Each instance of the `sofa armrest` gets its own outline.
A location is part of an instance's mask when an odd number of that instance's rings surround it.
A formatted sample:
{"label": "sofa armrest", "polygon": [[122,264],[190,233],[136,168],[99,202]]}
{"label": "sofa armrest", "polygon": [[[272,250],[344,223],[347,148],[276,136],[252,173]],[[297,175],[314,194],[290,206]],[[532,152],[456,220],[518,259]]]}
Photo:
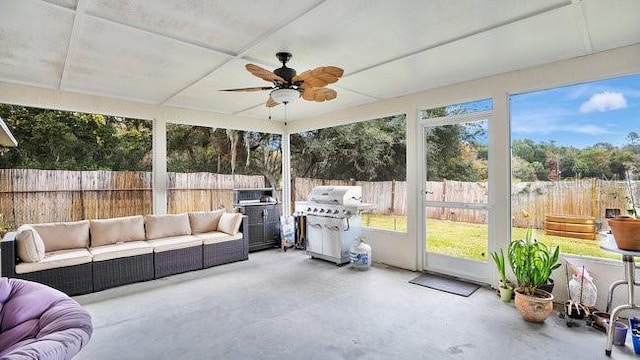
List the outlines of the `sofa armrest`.
{"label": "sofa armrest", "polygon": [[8,232],[4,237],[0,243],[0,275],[4,277],[15,277],[16,274],[15,271],[17,260],[16,252],[15,243],[16,232]]}
{"label": "sofa armrest", "polygon": [[248,217],[247,215],[243,215],[241,225],[239,230],[243,235],[243,239],[244,239],[248,241],[249,237],[249,232]]}
{"label": "sofa armrest", "polygon": [[241,234],[242,233],[243,237],[244,249],[244,254],[246,260],[248,258],[249,244],[249,231],[248,216],[243,214],[240,229]]}

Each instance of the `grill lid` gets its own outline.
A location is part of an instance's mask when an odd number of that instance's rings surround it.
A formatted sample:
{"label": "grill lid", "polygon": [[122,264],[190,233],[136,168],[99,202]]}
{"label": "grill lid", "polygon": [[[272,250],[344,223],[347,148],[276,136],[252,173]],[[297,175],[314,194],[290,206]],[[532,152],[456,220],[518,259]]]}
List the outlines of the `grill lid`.
{"label": "grill lid", "polygon": [[350,206],[356,206],[361,204],[362,190],[360,186],[319,186],[312,189],[308,196],[307,200],[311,202],[325,204],[332,204]]}

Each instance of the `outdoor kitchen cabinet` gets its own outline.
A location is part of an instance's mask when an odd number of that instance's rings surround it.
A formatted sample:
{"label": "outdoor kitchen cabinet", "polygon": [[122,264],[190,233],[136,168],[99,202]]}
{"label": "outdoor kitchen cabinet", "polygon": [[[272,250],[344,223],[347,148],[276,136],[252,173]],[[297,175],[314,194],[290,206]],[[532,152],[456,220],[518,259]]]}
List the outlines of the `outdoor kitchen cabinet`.
{"label": "outdoor kitchen cabinet", "polygon": [[279,207],[273,196],[273,189],[240,189],[234,190],[235,197],[234,201],[238,211],[248,216],[249,238],[249,252],[272,248],[280,246],[280,212]]}
{"label": "outdoor kitchen cabinet", "polygon": [[277,204],[270,204],[266,205],[250,205],[240,206],[240,212],[248,216],[249,236],[249,252],[253,251],[276,247],[280,245],[279,229],[280,223],[279,209]]}

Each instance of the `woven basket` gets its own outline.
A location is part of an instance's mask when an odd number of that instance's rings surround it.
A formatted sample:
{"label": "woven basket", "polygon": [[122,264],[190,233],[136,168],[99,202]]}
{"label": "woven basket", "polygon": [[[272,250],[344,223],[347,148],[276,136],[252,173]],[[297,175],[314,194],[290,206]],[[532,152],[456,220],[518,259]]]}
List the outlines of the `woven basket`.
{"label": "woven basket", "polygon": [[614,218],[608,220],[609,227],[610,227],[617,245],[620,250],[640,251],[640,219],[624,218]]}

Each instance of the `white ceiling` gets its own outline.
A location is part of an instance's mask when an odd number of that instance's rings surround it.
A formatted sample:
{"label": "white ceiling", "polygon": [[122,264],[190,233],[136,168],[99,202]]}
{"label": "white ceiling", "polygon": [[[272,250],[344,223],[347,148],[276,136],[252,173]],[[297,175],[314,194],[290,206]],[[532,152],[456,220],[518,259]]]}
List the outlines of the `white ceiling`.
{"label": "white ceiling", "polygon": [[[271,70],[280,67],[274,53],[284,50],[294,53],[289,65],[300,72],[318,66],[332,65],[344,68],[345,74],[339,82],[330,86],[338,91],[338,99],[323,103],[300,101],[288,105],[288,120],[295,120],[442,86],[584,55],[640,42],[640,0],[454,0],[349,0],[233,0],[1,0],[0,5],[0,82],[15,83],[50,89],[122,99],[146,103],[266,119],[271,113],[264,105],[269,92],[227,93],[219,89],[270,85],[245,71],[244,64],[253,63]],[[272,110],[274,119],[283,120],[283,106]]]}

